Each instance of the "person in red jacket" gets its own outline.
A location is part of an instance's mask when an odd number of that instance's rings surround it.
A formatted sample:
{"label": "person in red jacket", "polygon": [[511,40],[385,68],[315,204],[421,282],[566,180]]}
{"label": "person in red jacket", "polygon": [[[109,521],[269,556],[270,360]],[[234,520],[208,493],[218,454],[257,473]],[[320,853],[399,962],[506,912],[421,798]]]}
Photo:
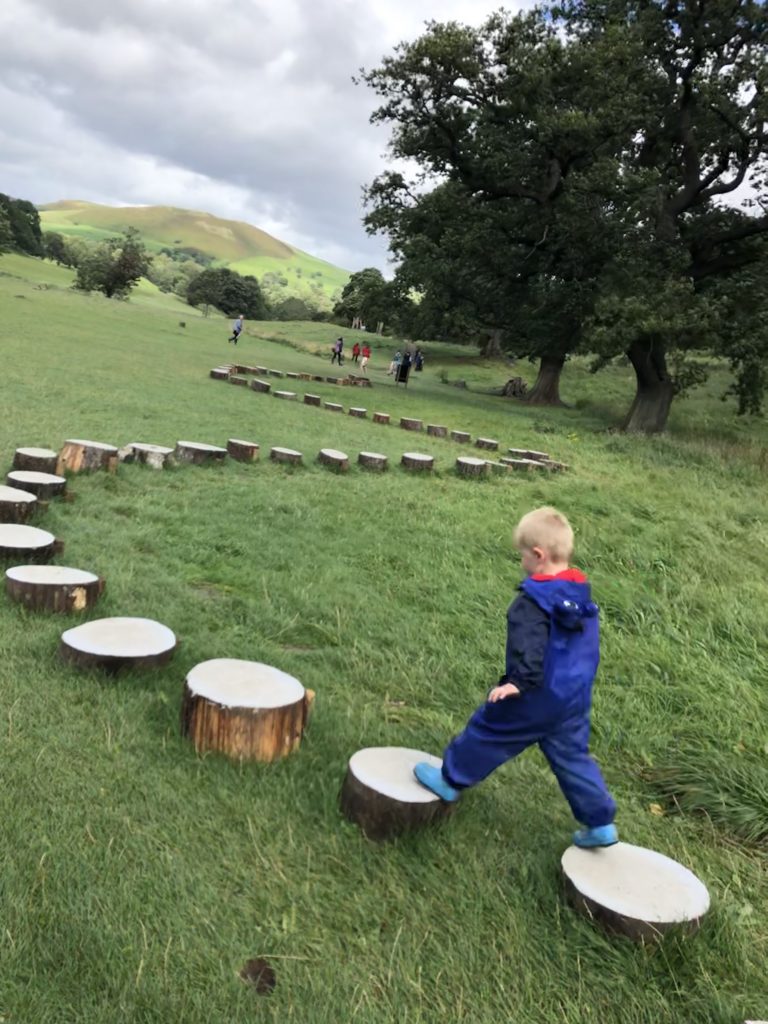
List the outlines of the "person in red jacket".
{"label": "person in red jacket", "polygon": [[370,347],[367,343],[362,346],[362,360],[360,364],[363,374],[367,375],[367,370],[366,368],[370,359],[371,353]]}
{"label": "person in red jacket", "polygon": [[355,340],[352,350],[352,360],[354,363],[358,363],[361,349],[359,343]]}

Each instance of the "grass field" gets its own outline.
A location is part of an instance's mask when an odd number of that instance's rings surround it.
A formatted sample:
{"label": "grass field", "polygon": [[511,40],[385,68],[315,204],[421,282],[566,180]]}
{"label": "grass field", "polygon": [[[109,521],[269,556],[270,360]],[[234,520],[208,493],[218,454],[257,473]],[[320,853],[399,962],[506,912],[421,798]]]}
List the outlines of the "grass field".
{"label": "grass field", "polygon": [[[38,521],[67,544],[59,562],[101,572],[108,590],[93,615],[146,615],[173,628],[181,645],[169,667],[110,679],[65,667],[56,657],[59,634],[73,620],[27,612],[7,602],[0,610],[1,838],[0,1019],[17,1024],[220,1022],[548,1024],[725,1024],[768,1016],[766,834],[768,786],[766,426],[737,420],[720,400],[725,374],[676,408],[669,436],[647,441],[611,431],[632,393],[627,369],[614,368],[594,379],[579,362],[567,366],[562,387],[571,409],[535,410],[481,392],[530,366],[510,367],[429,345],[425,372],[398,391],[384,373],[394,344],[374,338],[373,389],[360,392],[292,381],[330,398],[497,437],[506,445],[541,447],[573,467],[567,475],[465,481],[452,473],[457,446],[211,381],[207,371],[234,356],[224,318],[205,318],[173,298],[144,287],[127,304],[76,294],[68,272],[41,261],[0,257],[0,331],[4,367],[0,454],[7,470],[17,445],[59,446],[66,437],[173,444],[180,438],[224,444],[229,436],[299,448],[308,464],[292,471],[268,462],[156,471],[137,466],[70,480],[73,502],[53,504]],[[645,948],[610,939],[564,904],[557,865],[572,828],[569,812],[538,751],[529,752],[470,794],[443,828],[376,846],[339,817],[336,798],[349,755],[366,745],[406,745],[439,752],[503,668],[504,613],[520,577],[509,539],[520,514],[545,501],[563,507],[577,527],[577,563],[590,574],[603,615],[603,659],[595,695],[594,748],[617,799],[622,837],[678,858],[709,885],[714,904],[698,937]],[[228,656],[263,660],[294,674],[317,692],[316,711],[300,751],[278,765],[241,767],[214,756],[199,758],[179,735],[178,714],[184,674],[200,660]],[[287,370],[318,369],[338,329],[322,325],[249,324],[236,358]],[[313,462],[321,446],[399,454],[415,447],[437,457],[435,477],[328,473]],[[274,994],[259,997],[236,977],[246,958],[267,956],[278,973]]]}

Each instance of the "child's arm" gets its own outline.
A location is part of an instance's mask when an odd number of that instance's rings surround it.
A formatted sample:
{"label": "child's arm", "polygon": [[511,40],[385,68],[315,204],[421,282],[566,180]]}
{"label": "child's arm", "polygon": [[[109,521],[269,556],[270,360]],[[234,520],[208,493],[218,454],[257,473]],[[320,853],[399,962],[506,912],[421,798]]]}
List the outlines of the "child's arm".
{"label": "child's arm", "polygon": [[510,697],[541,686],[543,682],[544,660],[549,637],[550,623],[549,617],[528,595],[522,594],[510,606],[507,617],[508,622],[506,656],[506,671],[499,683],[490,693],[488,699],[493,702]]}

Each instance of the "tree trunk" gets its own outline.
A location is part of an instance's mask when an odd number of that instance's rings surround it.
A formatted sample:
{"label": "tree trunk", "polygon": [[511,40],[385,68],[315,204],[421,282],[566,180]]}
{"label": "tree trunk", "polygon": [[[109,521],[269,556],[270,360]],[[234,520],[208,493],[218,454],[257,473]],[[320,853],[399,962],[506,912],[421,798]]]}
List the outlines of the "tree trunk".
{"label": "tree trunk", "polygon": [[486,358],[500,358],[503,354],[501,344],[501,339],[503,335],[503,331],[498,328],[490,332],[486,342],[481,351],[481,355]]}
{"label": "tree trunk", "polygon": [[535,383],[524,399],[528,404],[538,405],[559,406],[564,404],[561,399],[559,393],[560,378],[565,361],[565,355],[559,355],[553,356],[543,355],[540,360],[538,375]]}
{"label": "tree trunk", "polygon": [[663,343],[655,339],[647,339],[633,343],[627,354],[636,374],[636,395],[622,427],[623,431],[649,434],[663,431],[666,426],[674,394],[674,386],[667,372],[664,347]]}

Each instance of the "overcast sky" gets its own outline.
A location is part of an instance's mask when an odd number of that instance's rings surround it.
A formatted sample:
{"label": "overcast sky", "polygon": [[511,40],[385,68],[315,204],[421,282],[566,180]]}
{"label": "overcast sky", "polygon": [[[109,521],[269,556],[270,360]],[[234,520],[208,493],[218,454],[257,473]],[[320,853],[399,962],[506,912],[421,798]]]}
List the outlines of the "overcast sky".
{"label": "overcast sky", "polygon": [[360,66],[373,67],[400,40],[417,37],[427,19],[479,22],[499,4],[480,0],[19,0],[0,0],[0,191],[41,203],[72,197],[111,204],[162,204],[202,210],[252,223],[301,248],[352,270],[386,263],[385,242],[368,238],[361,226],[361,187],[385,167],[386,133],[367,124],[375,99],[371,91],[350,81]]}

